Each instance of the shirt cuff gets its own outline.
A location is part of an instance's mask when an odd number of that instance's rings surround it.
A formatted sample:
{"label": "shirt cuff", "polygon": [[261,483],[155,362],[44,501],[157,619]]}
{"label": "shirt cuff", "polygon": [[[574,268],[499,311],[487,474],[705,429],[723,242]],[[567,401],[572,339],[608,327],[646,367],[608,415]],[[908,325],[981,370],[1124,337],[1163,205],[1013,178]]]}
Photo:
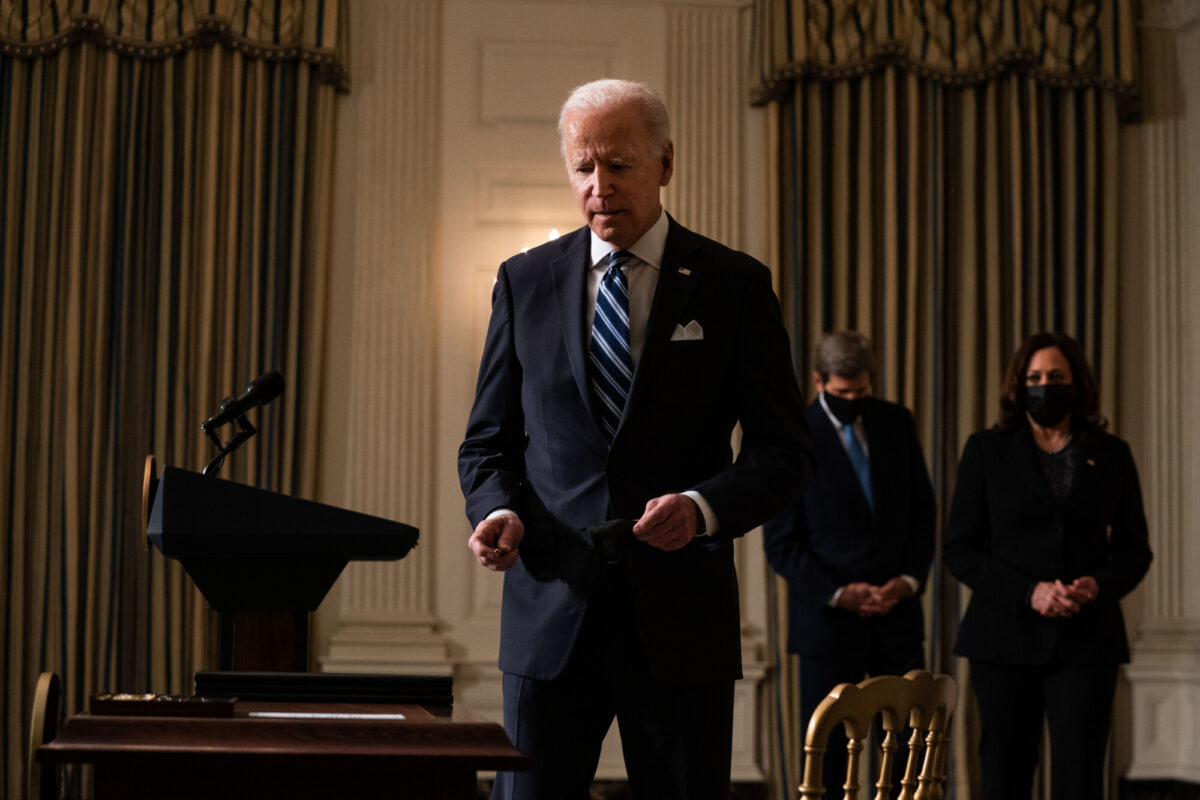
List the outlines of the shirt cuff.
{"label": "shirt cuff", "polygon": [[711,536],[716,534],[719,530],[719,521],[714,511],[704,498],[698,493],[694,491],[686,491],[681,494],[692,499],[696,504],[699,509],[704,521],[705,532],[699,536]]}
{"label": "shirt cuff", "polygon": [[844,587],[838,587],[833,594],[828,602],[828,606],[832,608],[836,608]]}
{"label": "shirt cuff", "polygon": [[519,516],[514,510],[504,507],[500,507],[489,513],[485,518],[485,520],[490,520],[505,515],[509,515],[520,518]]}
{"label": "shirt cuff", "polygon": [[916,595],[919,591],[920,587],[920,582],[914,577],[903,573],[900,577],[909,585],[912,595]]}

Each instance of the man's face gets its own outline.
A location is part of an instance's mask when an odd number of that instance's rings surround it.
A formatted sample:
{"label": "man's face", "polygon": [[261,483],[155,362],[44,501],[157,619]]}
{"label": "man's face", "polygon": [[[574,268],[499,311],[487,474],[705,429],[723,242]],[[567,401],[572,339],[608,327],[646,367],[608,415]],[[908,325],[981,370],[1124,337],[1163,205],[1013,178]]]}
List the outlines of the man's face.
{"label": "man's face", "polygon": [[818,391],[838,396],[848,400],[853,400],[871,395],[871,382],[870,373],[865,371],[851,378],[847,378],[831,373],[827,381],[823,380],[819,372],[813,371],[813,379]]}
{"label": "man's face", "polygon": [[637,104],[627,104],[593,113],[575,112],[564,117],[563,134],[565,159],[572,187],[586,223],[599,238],[619,249],[628,248],[638,241],[657,220],[661,211],[660,188],[669,183],[673,167],[673,145],[668,141],[660,152],[655,152],[647,125]]}

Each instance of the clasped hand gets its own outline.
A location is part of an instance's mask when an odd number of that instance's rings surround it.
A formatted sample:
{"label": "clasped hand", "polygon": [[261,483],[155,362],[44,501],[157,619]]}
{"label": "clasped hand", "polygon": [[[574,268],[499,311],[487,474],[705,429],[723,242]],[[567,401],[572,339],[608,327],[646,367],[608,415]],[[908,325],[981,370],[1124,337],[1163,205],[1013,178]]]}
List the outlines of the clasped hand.
{"label": "clasped hand", "polygon": [[1068,618],[1078,613],[1081,607],[1093,601],[1098,593],[1098,585],[1094,578],[1087,576],[1078,578],[1070,584],[1065,584],[1060,580],[1040,582],[1036,584],[1029,603],[1036,612],[1045,617],[1058,618]]}
{"label": "clasped hand", "polygon": [[[642,515],[633,528],[634,537],[658,549],[670,551],[682,548],[694,537],[699,527],[699,509],[694,500],[683,494],[670,494],[649,500]],[[507,512],[479,522],[467,543],[480,564],[493,571],[505,571],[515,565],[518,557],[518,548],[524,536],[524,525],[515,513]]]}
{"label": "clasped hand", "polygon": [[856,614],[863,619],[887,614],[893,609],[897,602],[912,593],[911,585],[901,577],[897,576],[880,586],[864,582],[856,582],[845,585],[837,601],[838,607]]}

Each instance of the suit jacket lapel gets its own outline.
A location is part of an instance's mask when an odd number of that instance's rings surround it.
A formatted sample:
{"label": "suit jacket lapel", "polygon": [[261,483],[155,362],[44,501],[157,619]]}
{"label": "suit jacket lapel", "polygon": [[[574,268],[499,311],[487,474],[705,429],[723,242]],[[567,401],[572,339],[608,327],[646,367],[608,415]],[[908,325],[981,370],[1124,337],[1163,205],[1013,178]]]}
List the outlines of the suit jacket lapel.
{"label": "suit jacket lapel", "polygon": [[1063,501],[1064,512],[1072,512],[1091,495],[1097,484],[1104,456],[1101,448],[1096,447],[1094,443],[1082,436],[1077,445],[1080,449],[1078,469],[1074,476],[1072,485]]}
{"label": "suit jacket lapel", "polygon": [[561,324],[572,374],[592,418],[596,417],[592,404],[587,351],[587,337],[585,333],[585,305],[587,294],[588,245],[590,241],[588,230],[585,226],[574,233],[574,241],[569,242],[564,253],[551,263],[551,274],[558,302]]}
{"label": "suit jacket lapel", "polygon": [[[702,278],[705,265],[698,262],[695,257],[697,249],[688,232],[669,217],[670,227],[648,320],[643,348],[634,376],[623,419],[635,408],[666,349],[676,325],[697,281]],[[686,275],[681,269],[688,270]]]}

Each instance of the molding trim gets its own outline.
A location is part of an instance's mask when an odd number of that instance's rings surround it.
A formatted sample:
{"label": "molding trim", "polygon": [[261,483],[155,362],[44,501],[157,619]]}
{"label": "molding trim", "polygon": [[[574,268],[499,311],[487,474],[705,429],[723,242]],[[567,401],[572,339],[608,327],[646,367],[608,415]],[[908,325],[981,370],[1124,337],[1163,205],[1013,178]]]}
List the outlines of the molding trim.
{"label": "molding trim", "polygon": [[1134,661],[1123,669],[1130,682],[1132,718],[1132,758],[1126,776],[1137,779],[1174,779],[1200,782],[1200,642],[1200,635],[1194,622],[1182,621],[1174,625],[1160,622],[1143,628],[1143,636],[1135,646]]}
{"label": "molding trim", "polygon": [[332,673],[371,673],[425,675],[451,675],[452,671],[445,640],[427,620],[414,618],[410,620],[391,620],[372,623],[341,623],[331,638],[329,654],[319,658],[320,671]]}
{"label": "molding trim", "polygon": [[1200,0],[1142,0],[1142,18],[1138,24],[1145,27],[1180,30],[1188,27],[1200,21]]}

